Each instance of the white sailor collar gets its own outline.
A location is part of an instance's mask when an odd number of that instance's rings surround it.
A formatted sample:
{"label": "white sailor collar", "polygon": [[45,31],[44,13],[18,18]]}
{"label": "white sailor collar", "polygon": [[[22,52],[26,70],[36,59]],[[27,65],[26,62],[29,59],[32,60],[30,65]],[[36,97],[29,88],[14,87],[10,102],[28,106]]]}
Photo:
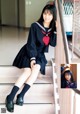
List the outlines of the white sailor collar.
{"label": "white sailor collar", "polygon": [[[45,26],[44,28],[39,22],[35,22],[40,28],[46,32]],[[47,32],[50,32],[52,29],[53,28],[49,28]]]}

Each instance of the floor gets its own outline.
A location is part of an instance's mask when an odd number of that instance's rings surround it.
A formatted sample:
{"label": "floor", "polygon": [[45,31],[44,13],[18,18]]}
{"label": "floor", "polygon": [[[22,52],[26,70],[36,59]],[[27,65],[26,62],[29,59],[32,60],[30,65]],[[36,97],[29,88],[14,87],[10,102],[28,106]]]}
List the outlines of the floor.
{"label": "floor", "polygon": [[[22,46],[27,42],[28,36],[28,30],[24,29],[26,30],[22,29],[20,29],[13,27],[0,27],[0,65],[12,65],[12,63],[15,57]],[[47,59],[50,60],[52,58],[54,58],[54,48],[50,46],[49,50],[49,54],[45,54]],[[53,50],[53,55],[52,53]]]}

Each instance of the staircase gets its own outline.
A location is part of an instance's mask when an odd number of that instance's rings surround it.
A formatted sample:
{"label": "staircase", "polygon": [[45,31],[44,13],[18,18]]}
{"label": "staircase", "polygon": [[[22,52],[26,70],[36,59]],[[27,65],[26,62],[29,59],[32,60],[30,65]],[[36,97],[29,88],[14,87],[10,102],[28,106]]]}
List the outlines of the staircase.
{"label": "staircase", "polygon": [[[13,114],[21,113],[28,114],[34,114],[32,113],[36,114],[58,114],[56,113],[55,113],[54,100],[54,94],[53,89],[54,91],[53,82],[53,75],[52,68],[51,64],[48,64],[46,67],[46,75],[41,75],[40,73],[37,79],[33,85],[26,94],[24,98],[24,102],[25,101],[23,106],[17,106],[15,103],[14,112]],[[15,67],[11,66],[0,66],[0,113],[4,113],[9,114],[11,113],[7,111],[5,107],[5,99],[6,97],[10,92],[14,84],[22,72],[23,71]],[[14,100],[15,102],[16,98],[16,96]],[[19,93],[21,91],[20,89]]]}

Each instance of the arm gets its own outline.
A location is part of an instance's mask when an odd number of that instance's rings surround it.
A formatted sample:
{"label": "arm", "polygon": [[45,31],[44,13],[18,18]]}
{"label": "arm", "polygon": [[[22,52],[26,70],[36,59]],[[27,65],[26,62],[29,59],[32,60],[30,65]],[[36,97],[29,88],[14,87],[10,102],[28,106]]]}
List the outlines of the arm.
{"label": "arm", "polygon": [[29,61],[36,60],[37,53],[36,44],[36,32],[34,24],[32,24],[30,29],[27,43],[26,47],[28,55],[30,59],[31,60]]}
{"label": "arm", "polygon": [[54,31],[52,34],[51,38],[50,39],[50,45],[54,47],[56,46],[57,41],[57,37],[56,33],[58,32]]}
{"label": "arm", "polygon": [[57,26],[57,22],[55,22],[54,27],[54,33],[52,30],[52,34],[50,40],[50,45],[54,47],[56,46],[57,42],[57,34],[56,30]]}

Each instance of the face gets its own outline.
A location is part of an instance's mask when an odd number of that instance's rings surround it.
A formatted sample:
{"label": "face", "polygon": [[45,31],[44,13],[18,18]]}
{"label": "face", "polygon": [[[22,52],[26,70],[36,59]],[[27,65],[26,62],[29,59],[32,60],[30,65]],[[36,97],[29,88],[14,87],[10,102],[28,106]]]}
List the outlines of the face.
{"label": "face", "polygon": [[67,73],[65,73],[65,79],[68,81],[70,81],[71,77],[71,75]]}
{"label": "face", "polygon": [[49,23],[52,21],[53,17],[53,16],[49,10],[45,10],[43,14],[43,16],[44,22]]}

